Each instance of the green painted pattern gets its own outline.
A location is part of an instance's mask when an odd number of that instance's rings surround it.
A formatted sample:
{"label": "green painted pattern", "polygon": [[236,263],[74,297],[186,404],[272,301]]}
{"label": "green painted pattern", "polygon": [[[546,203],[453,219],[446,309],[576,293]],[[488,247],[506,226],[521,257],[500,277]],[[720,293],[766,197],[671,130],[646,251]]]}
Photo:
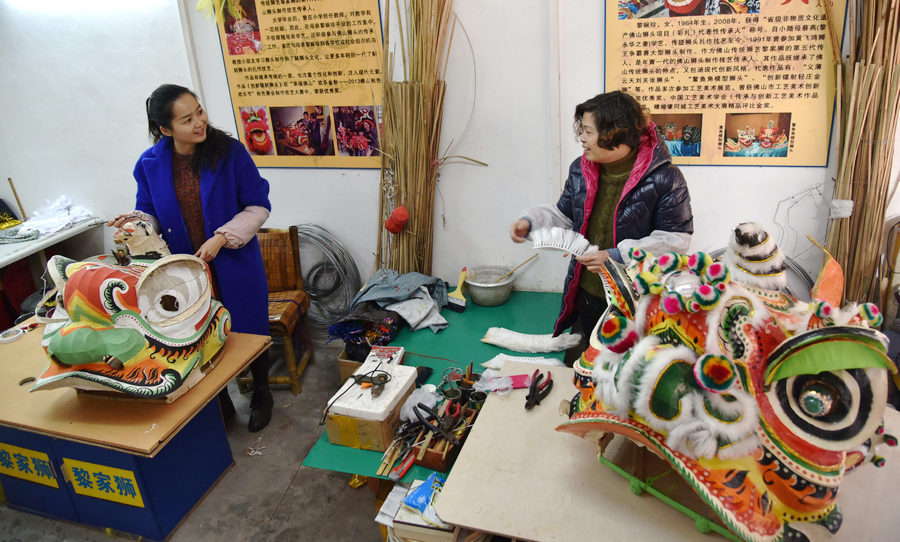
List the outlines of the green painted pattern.
{"label": "green painted pattern", "polygon": [[650,399],[650,408],[657,417],[666,420],[673,420],[681,414],[681,398],[691,391],[699,390],[694,379],[692,365],[682,360],[675,360],[661,372]]}
{"label": "green painted pattern", "polygon": [[[695,480],[690,469],[658,441],[654,436],[635,426],[612,419],[602,418],[603,423],[619,426],[638,433],[647,439],[653,445],[654,451],[662,454],[664,458],[710,508],[715,512],[729,529],[724,529],[657,490],[647,483],[633,476],[598,454],[599,460],[616,472],[632,481],[632,485],[637,484],[655,497],[692,518],[698,526],[698,519],[706,523],[702,525],[732,540],[739,542],[743,539],[735,535],[732,531],[740,532],[749,535],[741,524],[734,520],[729,511],[710,495],[706,487]],[[747,537],[750,541],[780,542],[784,539],[780,533],[773,537]],[[599,419],[581,419],[571,421],[564,425],[595,422]]]}

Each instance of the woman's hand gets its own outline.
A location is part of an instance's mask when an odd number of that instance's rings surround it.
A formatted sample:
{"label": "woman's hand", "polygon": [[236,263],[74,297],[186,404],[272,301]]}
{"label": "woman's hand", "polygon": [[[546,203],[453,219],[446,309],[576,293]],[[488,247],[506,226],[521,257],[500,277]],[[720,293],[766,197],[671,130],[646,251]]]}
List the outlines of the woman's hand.
{"label": "woman's hand", "polygon": [[590,250],[581,255],[583,256],[576,257],[576,260],[584,265],[590,272],[598,273],[602,270],[604,262],[609,258],[609,252],[606,250]]}
{"label": "woman's hand", "polygon": [[531,225],[526,219],[520,219],[513,223],[510,229],[510,237],[514,242],[519,243],[526,241],[526,237],[530,230]]}
{"label": "woman's hand", "polygon": [[200,258],[207,262],[209,262],[216,257],[221,248],[225,246],[227,240],[223,233],[217,233],[201,245],[200,249],[195,254],[195,256]]}
{"label": "woman's hand", "polygon": [[107,226],[116,228],[120,228],[126,223],[140,221],[140,216],[134,211],[130,211],[132,212],[117,215],[117,216],[107,222]]}

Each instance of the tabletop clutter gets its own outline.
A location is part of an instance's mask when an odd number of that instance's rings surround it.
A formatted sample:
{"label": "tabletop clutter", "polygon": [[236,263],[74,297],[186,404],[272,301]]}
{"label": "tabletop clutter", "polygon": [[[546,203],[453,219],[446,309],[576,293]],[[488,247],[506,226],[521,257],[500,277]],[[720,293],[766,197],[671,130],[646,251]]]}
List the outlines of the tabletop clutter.
{"label": "tabletop clutter", "polygon": [[[434,368],[404,365],[405,347],[389,345],[405,322],[412,331],[430,329],[435,333],[450,325],[439,313],[441,307],[464,313],[468,301],[484,307],[503,304],[510,295],[514,272],[531,261],[533,257],[515,267],[479,266],[471,269],[471,276],[463,269],[456,289],[448,293],[449,287],[437,279],[414,273],[398,274],[389,270],[378,270],[352,302],[350,313],[329,328],[330,337],[344,340],[345,346],[338,359],[340,377],[343,383],[325,405],[322,420],[330,444],[383,453],[375,475],[394,482],[398,500],[410,500],[427,492],[430,504],[438,496],[445,476],[450,471],[474,424],[489,393],[507,394],[516,389],[524,390],[521,398],[523,415],[538,407],[553,387],[552,367],[541,367],[523,374],[500,376],[499,370],[508,359],[531,361],[540,366],[563,365],[560,360],[541,357],[515,357],[500,353],[477,368],[475,362],[443,368],[438,384],[425,384]],[[397,505],[383,521],[398,533],[416,541],[426,534],[436,540],[453,540],[454,527],[444,523],[420,498],[418,507]],[[568,344],[546,344],[548,339],[540,335],[541,348],[532,348],[489,335],[481,342],[531,352],[550,352],[564,349]],[[426,481],[415,480],[412,487],[400,483],[414,465],[435,471]]]}
{"label": "tabletop clutter", "polygon": [[[487,368],[482,372],[475,371],[475,362],[470,362],[464,367],[449,367],[442,370],[439,384],[416,385],[426,381],[432,370],[428,368],[403,365],[405,348],[396,346],[373,346],[363,363],[340,360],[346,364],[355,363],[355,371],[345,375],[343,384],[326,404],[323,415],[328,441],[333,444],[383,453],[376,474],[396,482],[402,479],[414,464],[441,473],[449,473],[489,393],[507,394],[514,389],[526,389],[522,405],[523,413],[540,405],[553,386],[551,367],[539,368],[530,373],[500,377],[496,369]],[[544,364],[562,364],[557,360],[542,358],[517,358],[502,354],[482,365],[500,368],[506,359],[531,359]],[[420,528],[451,532],[439,521],[427,521],[420,518],[406,520],[411,528],[417,522],[425,522]],[[443,479],[439,478],[425,483],[437,495]]]}
{"label": "tabletop clutter", "polygon": [[[413,463],[442,472],[448,471],[489,392],[496,391],[503,393],[514,389],[529,388],[523,407],[527,410],[537,406],[553,387],[552,372],[537,370],[530,374],[486,378],[484,373],[475,372],[473,361],[464,368],[450,367],[442,371],[442,380],[438,386],[427,384],[416,389],[417,376],[427,368],[402,365],[404,347],[373,347],[368,357],[344,382],[325,407],[323,419],[329,443],[367,450],[384,452],[382,468],[377,474],[399,480]],[[537,359],[546,363],[545,357]],[[402,469],[393,471],[395,465]],[[488,363],[496,366],[496,360]]]}

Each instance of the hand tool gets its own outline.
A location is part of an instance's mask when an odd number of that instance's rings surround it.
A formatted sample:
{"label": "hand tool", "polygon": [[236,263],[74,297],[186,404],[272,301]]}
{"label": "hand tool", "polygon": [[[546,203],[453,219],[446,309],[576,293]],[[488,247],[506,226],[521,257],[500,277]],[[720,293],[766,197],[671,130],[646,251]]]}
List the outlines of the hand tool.
{"label": "hand tool", "polygon": [[543,399],[549,394],[552,389],[553,385],[552,375],[550,371],[547,371],[547,376],[545,381],[544,376],[537,368],[532,375],[532,381],[526,399],[525,409],[529,410],[535,406],[540,404]]}
{"label": "hand tool", "polygon": [[354,379],[354,382],[364,389],[371,388],[372,396],[377,398],[383,390],[385,384],[390,380],[390,375],[386,372],[382,371],[378,371],[377,374],[368,373],[360,375],[355,374],[350,376]]}

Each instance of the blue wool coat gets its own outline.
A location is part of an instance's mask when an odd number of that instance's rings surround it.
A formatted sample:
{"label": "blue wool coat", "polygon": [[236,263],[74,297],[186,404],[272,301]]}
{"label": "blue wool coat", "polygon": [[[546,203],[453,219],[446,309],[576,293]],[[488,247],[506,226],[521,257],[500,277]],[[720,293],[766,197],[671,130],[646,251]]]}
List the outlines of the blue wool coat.
{"label": "blue wool coat", "polygon": [[[231,314],[233,331],[268,335],[268,294],[266,277],[258,241],[256,237],[238,249],[222,248],[211,263],[215,269],[220,290],[219,297]],[[206,237],[211,238],[217,229],[229,221],[247,206],[260,206],[272,209],[268,198],[269,184],[260,175],[249,154],[237,140],[233,140],[228,153],[216,170],[202,169],[200,175],[200,189]],[[172,253],[194,253],[174,189],[172,160],[173,144],[170,137],[165,137],[139,157],[133,173],[137,183],[136,209],[151,214],[158,219],[162,236]]]}

